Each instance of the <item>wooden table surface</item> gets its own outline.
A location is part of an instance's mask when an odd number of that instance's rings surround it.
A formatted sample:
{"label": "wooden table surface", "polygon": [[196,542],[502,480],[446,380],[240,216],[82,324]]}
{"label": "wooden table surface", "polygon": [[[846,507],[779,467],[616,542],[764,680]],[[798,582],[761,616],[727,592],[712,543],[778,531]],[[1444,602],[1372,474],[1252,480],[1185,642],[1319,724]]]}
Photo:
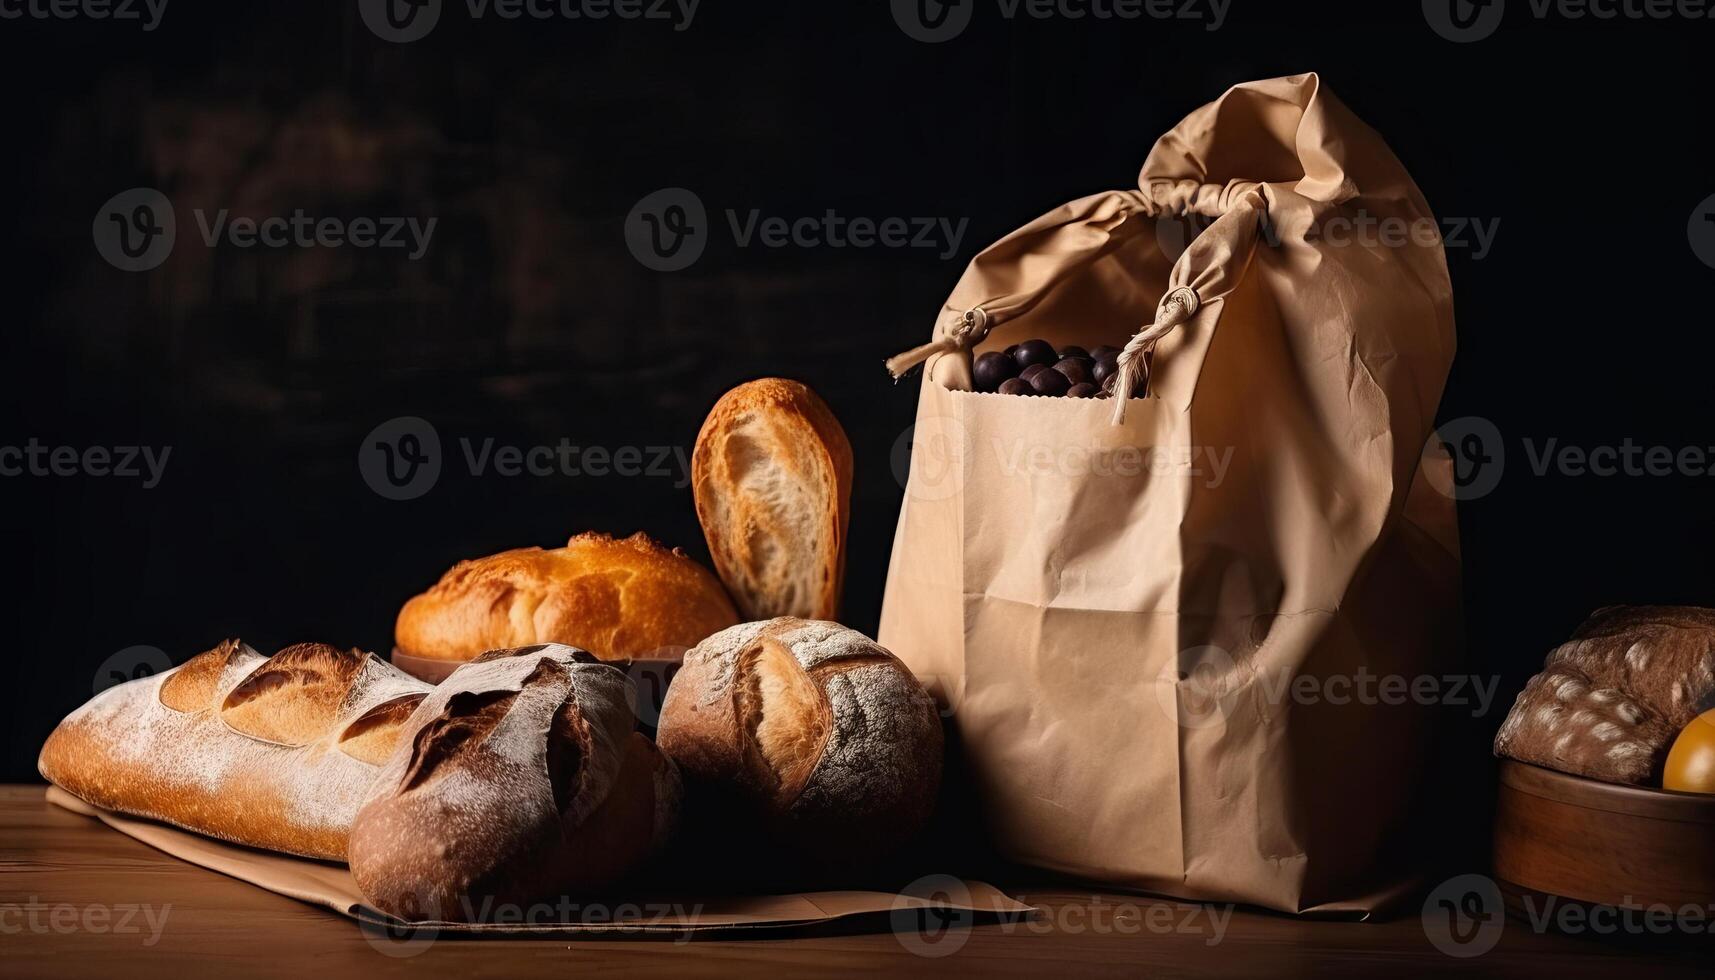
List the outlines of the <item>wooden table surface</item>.
{"label": "wooden table surface", "polygon": [[1506,920],[1494,948],[1476,957],[1454,958],[1433,946],[1417,913],[1378,923],[1315,922],[1245,910],[1186,905],[1121,893],[1018,887],[1007,890],[1044,910],[1036,919],[955,928],[932,935],[892,931],[886,922],[752,938],[528,940],[448,938],[402,943],[369,934],[343,917],[179,861],[89,819],[46,804],[41,786],[0,786],[0,977],[108,976],[193,978],[212,975],[289,974],[325,979],[392,975],[466,977],[755,974],[786,976],[843,972],[1087,975],[1385,975],[1457,970],[1466,976],[1710,975],[1708,947],[1668,951],[1540,932],[1521,920]]}

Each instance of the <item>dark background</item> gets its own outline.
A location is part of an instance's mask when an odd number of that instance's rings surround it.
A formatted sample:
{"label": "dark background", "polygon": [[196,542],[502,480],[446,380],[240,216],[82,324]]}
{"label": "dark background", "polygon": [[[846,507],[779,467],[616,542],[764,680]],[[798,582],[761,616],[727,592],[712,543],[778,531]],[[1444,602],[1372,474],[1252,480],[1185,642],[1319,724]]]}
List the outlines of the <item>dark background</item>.
{"label": "dark background", "polygon": [[[915,384],[891,386],[879,361],[920,341],[967,259],[987,243],[1066,199],[1130,184],[1156,136],[1235,82],[1311,70],[1395,147],[1440,215],[1500,223],[1490,254],[1450,247],[1461,348],[1440,417],[1492,420],[1509,457],[1500,486],[1461,508],[1471,669],[1502,676],[1500,704],[1451,755],[1469,760],[1473,805],[1482,805],[1487,738],[1524,679],[1591,609],[1609,603],[1715,603],[1710,477],[1602,477],[1531,473],[1522,443],[1713,445],[1707,300],[1715,275],[1689,248],[1687,222],[1715,185],[1709,165],[1707,57],[1715,23],[1535,21],[1521,2],[1492,39],[1455,45],[1430,30],[1416,4],[1234,2],[1226,23],[1005,21],[985,2],[963,37],[935,46],[908,39],[883,3],[705,0],[686,32],[659,21],[472,21],[455,0],[428,39],[399,46],[375,38],[353,3],[171,2],[157,31],[119,23],[0,20],[4,177],[15,211],[1,235],[6,283],[2,444],[172,446],[160,486],[109,477],[1,477],[10,632],[2,779],[31,780],[41,739],[117,665],[131,671],[156,647],[176,662],[233,634],[265,651],[305,638],[386,651],[397,606],[456,560],[594,530],[648,533],[707,558],[682,477],[472,477],[462,469],[455,440],[690,447],[705,411],[733,383],[772,373],[803,379],[824,395],[851,433],[858,465],[846,607],[851,625],[873,632],[901,494],[888,457],[914,414]],[[622,224],[640,197],[674,185],[695,191],[712,212],[970,219],[956,256],[916,249],[738,249],[723,231],[689,270],[652,272],[627,251]],[[388,251],[203,248],[191,207],[255,214],[434,215],[440,222],[421,262]],[[139,274],[109,267],[91,244],[92,217],[114,193],[155,186],[178,206],[179,244],[164,266]],[[431,420],[445,442],[446,470],[431,493],[400,503],[371,492],[355,465],[361,439],[377,425],[408,414]]]}

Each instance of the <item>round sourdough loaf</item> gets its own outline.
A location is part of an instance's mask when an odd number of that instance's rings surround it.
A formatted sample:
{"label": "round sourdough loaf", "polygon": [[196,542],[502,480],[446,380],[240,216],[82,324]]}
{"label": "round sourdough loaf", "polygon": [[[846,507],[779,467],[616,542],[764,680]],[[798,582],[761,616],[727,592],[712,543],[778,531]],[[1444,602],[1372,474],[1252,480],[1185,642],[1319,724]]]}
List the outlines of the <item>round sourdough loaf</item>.
{"label": "round sourdough loaf", "polygon": [[713,632],[737,623],[737,613],[722,586],[712,573],[677,549],[666,549],[640,532],[622,540],[598,533],[584,533],[557,549],[524,548],[459,563],[429,589],[405,603],[396,620],[396,663],[409,672],[437,681],[453,668],[488,650],[557,642],[587,650],[603,661],[636,658],[678,660],[685,650]]}
{"label": "round sourdough loaf", "polygon": [[943,734],[936,705],[904,664],[868,637],[835,623],[779,618],[734,627],[713,635],[689,652],[667,695],[658,732],[659,746],[678,764],[700,808],[712,822],[752,831],[822,866],[855,866],[891,851],[921,830],[934,809],[942,771]]}
{"label": "round sourdough loaf", "polygon": [[568,646],[547,644],[488,653],[459,669],[431,692],[411,718],[411,738],[383,766],[353,824],[349,862],[356,884],[375,908],[409,921],[534,922],[533,905],[587,892],[616,880],[643,862],[669,834],[680,797],[677,771],[647,738],[636,732],[629,683],[620,671]]}

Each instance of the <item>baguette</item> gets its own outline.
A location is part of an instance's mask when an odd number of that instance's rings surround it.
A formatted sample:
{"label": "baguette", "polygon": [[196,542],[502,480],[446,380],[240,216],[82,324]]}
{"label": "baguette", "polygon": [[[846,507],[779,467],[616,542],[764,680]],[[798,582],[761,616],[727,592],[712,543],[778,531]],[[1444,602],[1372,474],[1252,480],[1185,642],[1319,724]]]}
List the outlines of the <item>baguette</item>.
{"label": "baguette", "polygon": [[345,861],[351,824],[378,769],[399,742],[410,714],[431,688],[371,654],[319,644],[296,644],[267,658],[233,638],[171,670],[109,688],[69,715],[49,736],[37,763],[43,777],[94,806],[157,820],[223,840],[319,859]]}
{"label": "baguette", "polygon": [[603,660],[650,658],[676,661],[703,637],[738,622],[732,603],[713,574],[680,551],[666,549],[641,532],[621,541],[604,534],[585,532],[558,549],[524,548],[457,564],[430,589],[406,602],[397,617],[395,663],[411,673],[437,683],[458,666],[489,650],[558,642],[586,650]]}
{"label": "baguette", "polygon": [[410,743],[389,760],[357,817],[351,840],[350,865],[359,889],[375,907],[405,920],[522,921],[536,914],[529,905],[602,887],[630,871],[666,840],[679,800],[677,771],[647,738],[635,732],[629,683],[620,671],[574,648],[551,644],[493,651],[458,669],[420,705]]}
{"label": "baguette", "polygon": [[760,620],[783,616],[833,621],[838,615],[845,563],[853,467],[851,447],[845,433],[827,405],[812,390],[795,381],[767,377],[732,389],[717,402],[700,429],[692,459],[692,482],[696,508],[717,571],[747,620]]}

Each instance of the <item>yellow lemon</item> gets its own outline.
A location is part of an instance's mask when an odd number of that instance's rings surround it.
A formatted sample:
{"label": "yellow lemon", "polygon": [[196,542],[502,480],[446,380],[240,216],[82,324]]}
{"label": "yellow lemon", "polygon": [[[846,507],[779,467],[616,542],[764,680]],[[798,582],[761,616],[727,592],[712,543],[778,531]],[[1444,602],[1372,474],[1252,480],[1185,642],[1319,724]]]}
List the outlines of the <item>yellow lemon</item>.
{"label": "yellow lemon", "polygon": [[1663,785],[1665,789],[1687,792],[1715,794],[1715,708],[1692,720],[1677,737],[1669,753],[1664,770]]}

